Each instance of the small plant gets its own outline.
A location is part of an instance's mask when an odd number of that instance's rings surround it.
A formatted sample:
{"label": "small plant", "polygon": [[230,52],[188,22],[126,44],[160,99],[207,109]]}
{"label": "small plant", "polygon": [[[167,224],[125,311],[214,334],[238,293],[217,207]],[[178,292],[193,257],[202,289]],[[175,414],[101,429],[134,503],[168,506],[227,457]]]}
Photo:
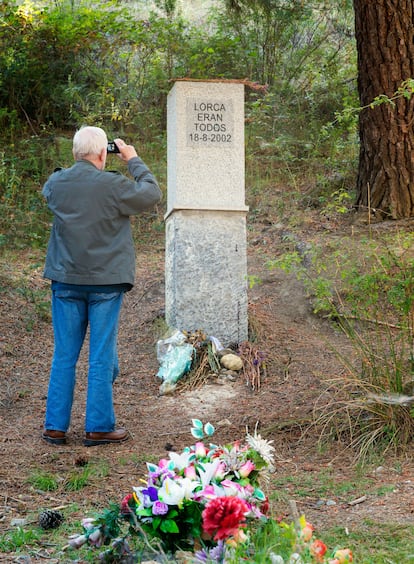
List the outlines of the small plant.
{"label": "small plant", "polygon": [[27,480],[35,489],[43,491],[53,491],[58,489],[59,485],[59,481],[57,477],[47,472],[37,470],[31,474]]}
{"label": "small plant", "polygon": [[17,527],[17,528],[7,533],[0,537],[0,552],[3,553],[13,552],[17,551],[23,547],[28,548],[26,547],[37,543],[39,539],[39,536],[37,532],[31,529],[25,531],[22,527]]}
{"label": "small plant", "polygon": [[77,470],[71,473],[65,481],[65,489],[68,491],[78,491],[82,489],[88,485],[90,481],[91,474],[92,474],[91,470],[89,466],[86,466],[80,470]]}
{"label": "small plant", "polygon": [[65,481],[65,489],[68,491],[78,491],[89,485],[91,481],[96,477],[102,478],[108,475],[108,465],[106,461],[100,459],[99,463],[93,465],[87,462],[80,467],[71,472]]}
{"label": "small plant", "polygon": [[348,213],[353,203],[354,198],[349,192],[343,189],[340,189],[333,192],[328,197],[320,196],[320,203],[322,207],[321,212],[322,215],[329,216],[333,214],[344,214]]}

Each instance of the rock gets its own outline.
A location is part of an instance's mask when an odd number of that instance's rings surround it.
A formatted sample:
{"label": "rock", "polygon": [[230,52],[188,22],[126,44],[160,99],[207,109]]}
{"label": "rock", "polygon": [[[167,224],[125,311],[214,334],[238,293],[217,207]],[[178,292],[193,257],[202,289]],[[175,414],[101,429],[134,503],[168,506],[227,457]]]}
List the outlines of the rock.
{"label": "rock", "polygon": [[237,355],[233,353],[229,353],[221,357],[220,360],[221,365],[230,370],[234,371],[238,371],[242,369],[243,367],[243,362],[241,358]]}
{"label": "rock", "polygon": [[27,519],[23,518],[14,518],[13,520],[12,518],[10,525],[13,526],[18,527],[22,527],[27,524]]}

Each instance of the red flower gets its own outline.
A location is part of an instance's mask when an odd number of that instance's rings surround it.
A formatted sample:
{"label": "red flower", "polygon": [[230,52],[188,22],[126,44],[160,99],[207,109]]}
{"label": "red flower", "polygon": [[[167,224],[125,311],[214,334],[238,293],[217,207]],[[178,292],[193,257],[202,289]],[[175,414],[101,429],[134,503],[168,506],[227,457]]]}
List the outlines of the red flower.
{"label": "red flower", "polygon": [[133,494],[129,493],[131,494],[128,494],[122,499],[121,504],[121,514],[123,515],[127,515],[131,513],[132,512],[129,501],[133,500]]}
{"label": "red flower", "polygon": [[317,562],[322,562],[327,549],[326,545],[320,540],[316,538],[310,546],[310,551],[312,555],[316,558]]}
{"label": "red flower", "polygon": [[267,515],[269,511],[270,506],[269,501],[267,496],[266,498],[262,504],[261,503],[260,511],[265,515]]}
{"label": "red flower", "polygon": [[214,535],[214,540],[223,540],[233,535],[237,534],[239,528],[245,526],[246,514],[249,510],[244,500],[237,497],[230,496],[228,497],[220,497],[212,499],[206,506],[202,514],[203,522],[202,526],[205,532],[212,536]]}

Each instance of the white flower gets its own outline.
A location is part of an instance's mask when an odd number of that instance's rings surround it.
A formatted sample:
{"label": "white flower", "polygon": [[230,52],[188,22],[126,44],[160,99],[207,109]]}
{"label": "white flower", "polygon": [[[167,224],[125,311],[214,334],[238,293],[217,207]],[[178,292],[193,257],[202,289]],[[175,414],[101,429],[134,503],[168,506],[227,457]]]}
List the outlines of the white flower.
{"label": "white flower", "polygon": [[231,481],[226,479],[221,482],[221,487],[223,488],[224,494],[225,496],[230,497],[239,497],[243,499],[246,499],[246,493],[245,489],[236,482]]}
{"label": "white flower", "polygon": [[73,548],[78,549],[84,544],[87,542],[87,536],[85,535],[74,534],[69,537],[69,539],[68,544]]}
{"label": "white flower", "polygon": [[100,528],[97,529],[95,529],[88,537],[89,544],[99,547],[102,545],[104,539],[103,538],[102,532]]}
{"label": "white flower", "polygon": [[135,493],[137,500],[139,503],[138,508],[142,508],[144,505],[144,495],[141,490],[144,489],[141,487],[134,487],[132,488]]}
{"label": "white flower", "polygon": [[210,484],[217,471],[221,461],[217,458],[213,462],[200,464],[198,468],[198,472],[203,488]]}
{"label": "white flower", "polygon": [[190,451],[188,452],[184,452],[180,454],[176,453],[177,452],[170,451],[169,454],[170,459],[173,461],[175,468],[176,468],[180,471],[189,466],[191,461],[195,459],[195,454]]}
{"label": "white flower", "polygon": [[297,553],[293,553],[290,557],[288,564],[304,564],[304,562],[301,557],[301,555]]}
{"label": "white flower", "polygon": [[250,447],[254,450],[258,452],[262,459],[266,462],[268,466],[270,471],[274,470],[274,447],[270,444],[274,441],[269,441],[262,438],[260,434],[257,433],[257,429],[256,428],[253,436],[247,432],[246,436],[246,440]]}
{"label": "white flower", "polygon": [[270,556],[271,564],[284,564],[284,559],[279,555],[277,555],[272,552],[269,556]]}
{"label": "white flower", "polygon": [[158,491],[158,496],[160,500],[169,505],[180,505],[186,499],[191,499],[193,496],[193,491],[199,484],[199,482],[191,480],[188,478],[182,478],[175,480],[170,478],[166,478],[163,483],[163,485]]}
{"label": "white flower", "polygon": [[97,526],[96,525],[95,518],[91,517],[87,517],[89,518],[83,518],[81,522],[83,527],[87,530],[92,529]]}

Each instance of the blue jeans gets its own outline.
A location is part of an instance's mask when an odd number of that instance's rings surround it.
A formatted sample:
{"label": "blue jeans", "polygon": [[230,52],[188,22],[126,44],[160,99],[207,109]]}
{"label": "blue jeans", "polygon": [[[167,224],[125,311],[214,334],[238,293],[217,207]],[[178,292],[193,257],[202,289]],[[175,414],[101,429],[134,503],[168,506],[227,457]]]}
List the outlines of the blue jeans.
{"label": "blue jeans", "polygon": [[113,406],[112,385],[119,372],[117,349],[118,321],[124,292],[102,293],[79,290],[52,290],[52,313],[54,337],[54,351],[50,376],[46,408],[45,429],[65,431],[69,429],[76,378],[76,366],[89,323],[90,338],[89,349],[89,363],[85,427],[85,432],[109,432],[115,430],[115,416]]}

